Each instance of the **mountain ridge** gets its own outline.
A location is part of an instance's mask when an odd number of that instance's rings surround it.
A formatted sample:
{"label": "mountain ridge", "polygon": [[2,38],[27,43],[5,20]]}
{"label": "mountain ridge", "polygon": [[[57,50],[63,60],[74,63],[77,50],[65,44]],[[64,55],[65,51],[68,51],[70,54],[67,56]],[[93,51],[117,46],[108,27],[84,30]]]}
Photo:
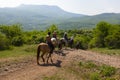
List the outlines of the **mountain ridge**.
{"label": "mountain ridge", "polygon": [[22,24],[24,29],[28,30],[37,29],[43,29],[43,30],[50,26],[52,24],[57,24],[60,29],[69,29],[76,28],[87,27],[91,28],[100,21],[105,21],[115,24],[120,24],[120,13],[104,13],[92,16],[81,14],[77,14],[68,12],[62,9],[57,6],[41,5],[22,5],[12,8],[0,8],[0,24],[13,24],[18,23]]}

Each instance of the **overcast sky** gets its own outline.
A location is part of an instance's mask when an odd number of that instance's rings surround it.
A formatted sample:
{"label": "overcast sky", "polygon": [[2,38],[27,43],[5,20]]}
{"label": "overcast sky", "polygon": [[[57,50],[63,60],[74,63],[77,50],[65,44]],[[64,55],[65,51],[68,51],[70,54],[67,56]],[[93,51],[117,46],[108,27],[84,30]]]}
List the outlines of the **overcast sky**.
{"label": "overcast sky", "polygon": [[103,13],[110,12],[120,13],[120,5],[119,7],[120,3],[120,0],[0,0],[0,7],[13,7],[18,6],[22,4],[26,4],[41,5],[56,5],[65,10],[65,11],[69,11],[70,12],[83,14],[92,15]]}

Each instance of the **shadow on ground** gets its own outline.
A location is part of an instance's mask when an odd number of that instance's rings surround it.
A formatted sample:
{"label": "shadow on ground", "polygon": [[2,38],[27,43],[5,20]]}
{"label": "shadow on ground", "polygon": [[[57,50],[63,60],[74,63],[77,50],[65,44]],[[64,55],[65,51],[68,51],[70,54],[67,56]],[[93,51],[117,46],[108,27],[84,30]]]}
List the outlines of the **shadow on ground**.
{"label": "shadow on ground", "polygon": [[61,60],[57,60],[57,61],[58,62],[54,63],[43,64],[39,64],[39,66],[52,66],[61,67],[62,60],[61,62]]}

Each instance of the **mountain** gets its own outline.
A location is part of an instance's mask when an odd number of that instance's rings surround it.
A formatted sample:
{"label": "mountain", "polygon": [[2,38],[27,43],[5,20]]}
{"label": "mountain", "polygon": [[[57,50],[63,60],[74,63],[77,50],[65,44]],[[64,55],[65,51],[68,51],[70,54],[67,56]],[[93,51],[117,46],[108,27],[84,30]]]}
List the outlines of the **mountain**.
{"label": "mountain", "polygon": [[65,29],[69,29],[76,28],[74,29],[83,28],[94,28],[98,22],[99,23],[101,21],[105,21],[112,24],[120,24],[120,13],[103,13],[101,14],[100,14],[92,16],[86,16],[74,18],[71,18],[65,21],[64,21],[59,24],[58,24],[60,28],[65,25]]}
{"label": "mountain", "polygon": [[62,17],[66,18],[75,17],[80,17],[84,15],[80,14],[76,14],[68,12],[67,12],[56,6],[40,5],[22,5],[17,8],[17,9],[21,10],[19,9],[32,12],[36,13],[40,15],[44,15],[48,17],[57,18],[64,18]]}
{"label": "mountain", "polygon": [[80,14],[71,13],[63,10],[63,9],[60,8],[56,6],[40,5],[20,5],[20,6],[12,8],[0,8],[0,24],[13,24],[18,23],[22,24],[24,29],[27,30],[38,29],[42,29],[42,30],[47,28],[48,27],[52,24],[57,24],[60,29],[70,29],[77,28],[75,29],[82,28],[86,28],[84,27],[90,28],[94,27],[99,21],[105,21],[115,24],[113,23],[118,24],[120,24],[120,14],[112,13],[107,13],[91,16]]}
{"label": "mountain", "polygon": [[79,14],[78,14],[67,12],[56,6],[40,5],[20,5],[20,6],[13,8],[0,8],[0,24],[12,24],[19,23],[23,25],[23,28],[27,30],[28,29],[38,29],[36,28],[41,29],[47,29],[45,28],[52,24],[56,23],[56,24],[65,19],[68,19],[74,17],[81,17],[85,15]]}

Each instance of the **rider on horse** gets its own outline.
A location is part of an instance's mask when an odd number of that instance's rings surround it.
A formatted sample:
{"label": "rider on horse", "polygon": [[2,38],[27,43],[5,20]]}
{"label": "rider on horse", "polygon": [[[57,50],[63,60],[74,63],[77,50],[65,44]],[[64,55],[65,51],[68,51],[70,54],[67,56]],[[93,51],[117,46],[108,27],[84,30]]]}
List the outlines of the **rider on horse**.
{"label": "rider on horse", "polygon": [[57,34],[55,30],[53,33],[53,38],[56,38],[57,40]]}
{"label": "rider on horse", "polygon": [[68,36],[66,31],[63,36],[64,39],[66,44],[68,43]]}
{"label": "rider on horse", "polygon": [[46,42],[48,45],[50,49],[50,53],[53,53],[54,47],[53,43],[52,43],[50,34],[51,34],[49,31],[46,37]]}

